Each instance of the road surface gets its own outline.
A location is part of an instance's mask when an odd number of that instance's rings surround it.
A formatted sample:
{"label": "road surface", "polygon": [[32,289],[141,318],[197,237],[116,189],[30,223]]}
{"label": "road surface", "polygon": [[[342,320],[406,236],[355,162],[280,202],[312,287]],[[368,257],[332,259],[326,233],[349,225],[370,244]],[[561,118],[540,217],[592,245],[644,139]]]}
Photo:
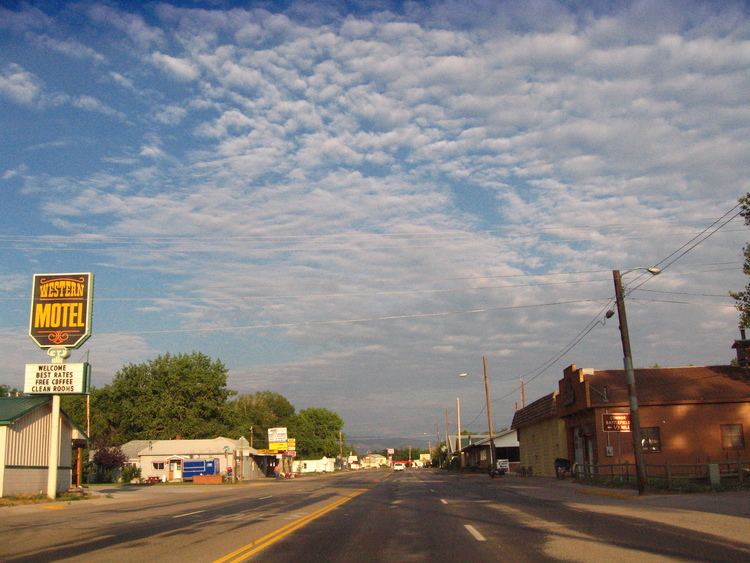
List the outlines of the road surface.
{"label": "road surface", "polygon": [[417,469],[400,472],[364,471],[280,481],[267,480],[230,486],[161,486],[101,490],[95,500],[0,508],[0,562],[76,561],[119,562],[157,560],[161,562],[266,560],[316,562],[397,561],[750,561],[750,497],[747,492],[687,498],[655,496],[618,498],[581,493],[582,488],[542,478],[506,477],[492,480],[481,474],[469,475]]}

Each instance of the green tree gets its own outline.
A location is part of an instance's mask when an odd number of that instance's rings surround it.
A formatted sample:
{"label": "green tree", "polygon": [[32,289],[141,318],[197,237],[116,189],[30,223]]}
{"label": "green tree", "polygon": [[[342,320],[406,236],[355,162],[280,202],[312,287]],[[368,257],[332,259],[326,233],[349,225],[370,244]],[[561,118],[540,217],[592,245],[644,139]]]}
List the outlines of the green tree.
{"label": "green tree", "polygon": [[253,441],[253,446],[257,448],[263,448],[267,446],[267,429],[275,427],[289,427],[295,416],[295,408],[285,397],[278,393],[270,391],[262,391],[252,394],[242,394],[230,401],[228,406],[232,416],[232,424],[236,435],[244,435],[249,439],[252,431]]}
{"label": "green tree", "polygon": [[[112,398],[111,386],[99,389],[91,388],[89,399],[89,409],[90,427],[89,444],[92,449],[97,449],[114,444],[125,443],[118,438],[118,430],[115,419],[118,411]],[[71,395],[62,397],[61,408],[76,424],[83,431],[87,430],[86,395]]]}
{"label": "green tree", "polygon": [[17,389],[18,388],[7,386],[9,385],[0,384],[0,397],[15,396],[19,394],[23,394],[21,390]]}
{"label": "green tree", "polygon": [[121,469],[127,461],[127,457],[119,447],[104,447],[97,450],[94,455],[93,459],[96,469],[96,481],[101,482],[114,482],[119,474]]}
{"label": "green tree", "polygon": [[298,455],[305,458],[334,457],[339,454],[339,443],[340,433],[343,428],[343,421],[339,415],[325,408],[308,408],[299,412],[290,425],[290,437],[295,437]]}
{"label": "green tree", "polygon": [[[742,328],[750,326],[750,283],[748,283],[743,291],[735,292],[730,292],[730,294],[736,301],[735,305],[739,313],[739,324]],[[750,191],[738,200],[741,207],[740,215],[744,218],[746,225],[750,225]],[[743,247],[744,260],[743,269],[744,274],[750,276],[750,242]]]}
{"label": "green tree", "polygon": [[118,445],[134,439],[172,439],[179,436],[185,439],[207,438],[228,433],[231,429],[232,418],[226,402],[233,393],[226,388],[227,368],[218,360],[213,360],[201,353],[195,352],[190,354],[163,355],[144,363],[125,366],[115,374],[112,384],[92,393],[92,436],[97,444]]}

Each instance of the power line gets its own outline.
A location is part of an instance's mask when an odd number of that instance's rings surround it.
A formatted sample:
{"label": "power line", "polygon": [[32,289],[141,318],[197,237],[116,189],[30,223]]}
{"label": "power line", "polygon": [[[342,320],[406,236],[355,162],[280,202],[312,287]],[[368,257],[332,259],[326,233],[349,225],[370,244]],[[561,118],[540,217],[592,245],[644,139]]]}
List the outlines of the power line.
{"label": "power line", "polygon": [[[734,211],[742,204],[738,203],[695,236],[658,262],[654,264],[665,270],[716,233],[741,214]],[[615,301],[611,298],[607,304],[564,348],[549,360],[518,378],[522,379],[526,374],[535,373],[535,375],[523,383],[527,383],[538,377],[582,341],[601,321],[601,314]],[[504,399],[520,391],[520,385],[508,393],[491,401],[494,403]],[[650,280],[650,276],[636,286],[630,288],[626,295],[628,295],[639,288]],[[685,302],[664,300],[659,302],[682,304],[692,304]],[[724,307],[729,307],[734,305],[718,305]]]}

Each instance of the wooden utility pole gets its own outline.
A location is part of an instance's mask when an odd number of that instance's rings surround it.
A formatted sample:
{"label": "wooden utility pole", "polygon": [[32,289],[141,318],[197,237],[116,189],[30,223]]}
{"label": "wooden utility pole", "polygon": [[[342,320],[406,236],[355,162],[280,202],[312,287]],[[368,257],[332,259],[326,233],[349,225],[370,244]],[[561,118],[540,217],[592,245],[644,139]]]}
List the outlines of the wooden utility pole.
{"label": "wooden utility pole", "polygon": [[622,285],[620,270],[613,270],[614,283],[623,352],[623,357],[629,401],[631,422],[630,422],[634,453],[637,486],[639,495],[644,494],[646,486],[646,476],[641,438],[641,433],[637,393],[634,374],[628,327]]}
{"label": "wooden utility pole", "polygon": [[491,471],[495,469],[495,454],[493,424],[492,408],[490,386],[488,378],[488,366],[486,356],[483,356],[483,370],[484,382],[486,401],[486,405],[488,424],[489,442],[488,440],[490,454],[489,457]]}

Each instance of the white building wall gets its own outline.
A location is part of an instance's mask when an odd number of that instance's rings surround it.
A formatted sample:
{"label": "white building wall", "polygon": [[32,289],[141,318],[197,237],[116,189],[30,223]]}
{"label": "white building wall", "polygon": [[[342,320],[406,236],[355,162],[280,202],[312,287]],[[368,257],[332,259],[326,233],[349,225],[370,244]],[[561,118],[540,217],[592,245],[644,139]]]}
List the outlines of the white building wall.
{"label": "white building wall", "polygon": [[[28,494],[29,495],[44,494],[47,488],[49,431],[51,419],[51,406],[47,404],[33,410],[16,421],[12,425],[0,427],[3,437],[0,443],[4,457],[4,463],[0,463],[0,496]],[[61,444],[58,468],[57,493],[66,492],[72,484],[72,451],[71,444],[73,428],[65,417],[61,417]]]}
{"label": "white building wall", "polygon": [[0,497],[4,497],[4,481],[6,460],[7,442],[7,426],[0,426]]}
{"label": "white building wall", "polygon": [[8,427],[8,454],[6,460],[6,466],[47,467],[50,422],[51,416],[51,406],[47,404],[33,410]]}

